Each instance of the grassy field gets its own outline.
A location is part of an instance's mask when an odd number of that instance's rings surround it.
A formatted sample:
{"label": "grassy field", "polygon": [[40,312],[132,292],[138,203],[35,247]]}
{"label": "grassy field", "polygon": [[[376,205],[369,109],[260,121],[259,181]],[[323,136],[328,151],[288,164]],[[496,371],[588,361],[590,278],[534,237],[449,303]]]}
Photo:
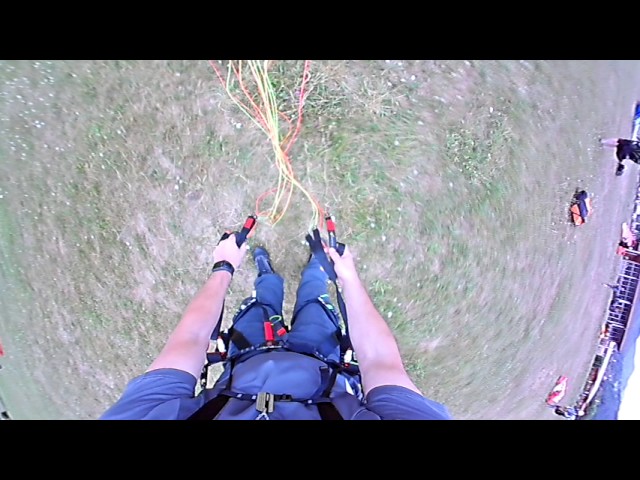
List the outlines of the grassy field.
{"label": "grassy field", "polygon": [[[640,96],[639,62],[545,61],[313,61],[303,127],[291,156],[298,179],[335,214],[341,239],[350,245],[376,304],[394,330],[411,375],[426,395],[446,404],[457,419],[552,418],[543,400],[559,374],[571,376],[571,394],[576,394],[589,369],[609,293],[601,284],[613,278],[617,264],[613,252],[621,221],[627,220],[637,173],[632,166],[622,178],[614,177],[613,152],[599,148],[598,137],[628,135],[633,101]],[[0,62],[0,338],[7,352],[0,375],[0,391],[17,418],[96,418],[119,397],[127,381],[146,369],[208,273],[213,249],[223,229],[239,227],[259,196],[278,181],[269,142],[228,99],[207,61]],[[304,239],[310,213],[307,201],[298,195],[281,223],[272,228],[261,224],[253,241],[268,245],[276,268],[286,278],[285,312],[291,312],[297,278],[308,254]],[[594,194],[595,213],[586,226],[577,228],[567,222],[568,202],[578,186]],[[271,75],[284,105],[290,104],[303,63],[282,61]],[[251,291],[255,268],[248,260],[236,276],[227,303],[228,311]]]}

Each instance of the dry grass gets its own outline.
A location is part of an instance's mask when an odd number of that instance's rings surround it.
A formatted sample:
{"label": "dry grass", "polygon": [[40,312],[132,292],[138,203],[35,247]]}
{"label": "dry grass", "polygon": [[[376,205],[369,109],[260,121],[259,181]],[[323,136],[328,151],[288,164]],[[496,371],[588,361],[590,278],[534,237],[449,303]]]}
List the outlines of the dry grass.
{"label": "dry grass", "polygon": [[[597,150],[597,137],[627,131],[625,112],[634,99],[635,63],[583,62],[464,62],[314,62],[303,131],[292,153],[298,178],[337,215],[339,235],[355,250],[361,271],[379,308],[394,329],[413,377],[427,395],[447,404],[457,418],[549,418],[541,401],[559,373],[569,373],[578,385],[589,368],[595,336],[606,307],[607,291],[600,284],[610,278],[616,265],[610,247],[626,214],[620,193],[633,187],[631,175],[614,180],[610,153]],[[237,227],[253,209],[255,198],[277,180],[269,143],[226,98],[207,62],[130,62],[5,62],[0,65],[0,156],[0,234],[3,259],[2,340],[10,353],[6,377],[23,378],[23,387],[8,394],[16,398],[26,388],[46,390],[53,403],[23,405],[22,417],[95,418],[117,398],[128,380],[146,368],[207,274],[214,245],[223,229]],[[299,196],[277,227],[260,226],[256,240],[269,246],[277,268],[287,280],[285,311],[290,311],[299,271],[307,257],[304,236],[310,213],[305,199]],[[578,230],[566,223],[566,207],[576,185],[595,192],[596,215],[591,224]],[[282,101],[288,106],[301,63],[282,62],[272,75]],[[251,291],[253,268],[248,261],[236,277],[227,304],[229,310]]]}

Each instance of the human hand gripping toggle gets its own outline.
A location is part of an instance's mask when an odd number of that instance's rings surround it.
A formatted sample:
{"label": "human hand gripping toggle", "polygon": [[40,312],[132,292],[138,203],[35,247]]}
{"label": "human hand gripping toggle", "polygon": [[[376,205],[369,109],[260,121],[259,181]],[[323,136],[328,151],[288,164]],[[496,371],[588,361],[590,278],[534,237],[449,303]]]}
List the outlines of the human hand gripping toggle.
{"label": "human hand gripping toggle", "polygon": [[228,238],[232,233],[236,233],[236,243],[239,248],[246,240],[248,235],[252,231],[256,224],[257,218],[255,215],[249,215],[246,220],[240,232],[225,232],[220,239],[219,243],[220,242]]}
{"label": "human hand gripping toggle", "polygon": [[[221,237],[218,244],[228,238],[231,234],[235,234],[235,238],[237,247],[240,248],[246,240],[248,236],[256,224],[256,216],[250,215],[245,222],[240,232],[234,232],[226,231]],[[215,262],[212,268],[211,273],[219,271],[227,271],[233,276],[235,272],[235,266],[230,262],[225,259]]]}

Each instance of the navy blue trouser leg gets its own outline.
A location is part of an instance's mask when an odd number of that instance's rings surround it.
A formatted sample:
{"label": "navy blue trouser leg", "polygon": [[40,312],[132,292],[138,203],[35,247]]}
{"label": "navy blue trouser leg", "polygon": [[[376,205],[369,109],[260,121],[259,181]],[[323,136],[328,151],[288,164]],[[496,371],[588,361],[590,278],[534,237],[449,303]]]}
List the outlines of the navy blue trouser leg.
{"label": "navy blue trouser leg", "polygon": [[[256,294],[257,302],[238,314],[233,325],[234,330],[240,332],[251,345],[258,345],[262,344],[266,341],[264,331],[265,311],[256,304],[261,303],[266,309],[268,317],[276,315],[282,316],[282,311],[284,292],[284,281],[282,277],[275,273],[270,273],[257,277],[254,284]],[[229,356],[233,355],[238,352],[238,348],[232,341],[229,347]]]}
{"label": "navy blue trouser leg", "polygon": [[[339,329],[337,318],[329,314],[317,300],[322,295],[327,295],[327,274],[322,270],[318,261],[313,258],[302,273],[293,314],[293,324],[289,336],[289,344],[312,348],[331,360],[340,361],[340,344],[336,334]],[[329,301],[328,295],[325,300]]]}
{"label": "navy blue trouser leg", "polygon": [[[302,273],[294,309],[294,322],[288,335],[287,344],[293,347],[297,346],[310,353],[317,351],[331,360],[339,361],[340,353],[340,345],[336,333],[339,328],[335,320],[316,299],[320,296],[327,293],[327,274],[321,270],[318,262],[312,259]],[[264,328],[265,314],[263,309],[258,306],[258,302],[266,308],[268,316],[278,315],[282,316],[282,311],[284,292],[284,281],[277,273],[262,275],[255,280],[255,288],[257,301],[238,314],[233,325],[234,330],[239,331],[251,345],[259,345],[265,342]],[[238,346],[232,341],[229,348],[230,357],[239,351]]]}

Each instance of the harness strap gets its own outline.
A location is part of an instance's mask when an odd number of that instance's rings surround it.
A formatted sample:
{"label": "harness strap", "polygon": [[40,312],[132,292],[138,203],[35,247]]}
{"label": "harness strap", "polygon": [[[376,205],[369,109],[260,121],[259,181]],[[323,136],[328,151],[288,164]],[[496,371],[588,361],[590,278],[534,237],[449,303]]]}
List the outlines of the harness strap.
{"label": "harness strap", "polygon": [[[300,403],[308,405],[312,405],[327,402],[331,402],[331,400],[328,396],[315,398],[298,398],[288,394],[271,394],[275,402],[291,402]],[[219,392],[217,396],[207,402],[207,404],[212,402],[220,396],[226,396],[224,397],[245,401],[255,402],[258,397],[258,394],[253,394],[236,392],[232,390],[226,389]]]}
{"label": "harness strap", "polygon": [[228,331],[230,335],[229,337],[229,341],[235,344],[239,350],[243,350],[248,348],[252,345],[240,331],[231,326]]}
{"label": "harness strap", "polygon": [[229,401],[230,397],[222,395],[218,395],[206,403],[199,409],[190,416],[187,420],[211,420],[215,418],[226,404]]}
{"label": "harness strap", "polygon": [[[330,375],[329,380],[326,384],[326,387],[322,393],[322,397],[329,397],[330,393],[334,386],[336,381],[339,370],[340,369],[334,368],[332,369],[331,370],[331,377]],[[328,369],[324,369],[321,371],[321,375],[325,374],[325,376]],[[325,382],[321,382],[321,384],[323,383]]]}
{"label": "harness strap", "polygon": [[322,420],[344,420],[344,419],[337,409],[333,403],[319,403],[317,406],[320,416]]}
{"label": "harness strap", "polygon": [[[229,400],[229,397],[218,395],[207,402],[190,416],[187,420],[211,420],[216,417]],[[233,368],[235,365],[235,359],[229,359],[227,366],[229,369],[229,375],[226,384],[225,389],[228,389],[232,385]]]}
{"label": "harness strap", "polygon": [[[352,349],[349,333],[346,305],[337,284],[337,276],[332,262],[330,261],[325,253],[320,234],[318,229],[314,228],[312,232],[313,236],[309,234],[306,235],[307,242],[313,255],[319,262],[331,281],[333,282],[336,287],[336,291],[339,310],[342,317],[345,328],[346,343]],[[338,244],[339,249],[336,250],[341,254],[341,250],[344,251],[344,244]]]}
{"label": "harness strap", "polygon": [[321,237],[318,229],[314,228],[312,232],[313,236],[308,233],[305,237],[312,253],[316,260],[318,260],[331,281],[334,282],[337,280],[337,275],[332,263],[329,260],[324,250]]}

